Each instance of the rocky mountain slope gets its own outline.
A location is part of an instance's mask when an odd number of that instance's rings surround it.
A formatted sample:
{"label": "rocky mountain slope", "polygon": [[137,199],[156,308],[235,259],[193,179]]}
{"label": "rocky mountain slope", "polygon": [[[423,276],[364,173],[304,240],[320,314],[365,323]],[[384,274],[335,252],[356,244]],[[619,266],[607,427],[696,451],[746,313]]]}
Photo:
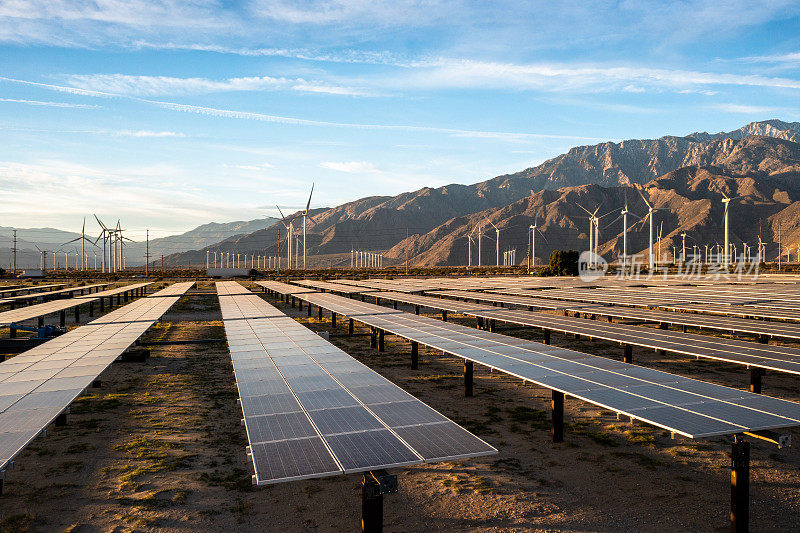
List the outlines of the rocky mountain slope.
{"label": "rocky mountain slope", "polygon": [[[416,264],[466,264],[466,235],[482,217],[492,215],[505,224],[506,218],[521,217],[516,223],[522,224],[529,203],[552,206],[554,220],[550,232],[559,227],[564,248],[571,237],[587,231],[588,221],[577,222],[583,211],[557,203],[558,198],[571,193],[588,204],[598,205],[612,191],[628,190],[629,198],[638,197],[632,186],[647,184],[680,169],[691,169],[721,178],[739,179],[748,177],[759,180],[777,174],[792,175],[800,168],[799,146],[795,141],[800,133],[800,124],[774,120],[749,124],[732,132],[716,134],[697,133],[684,137],[668,136],[653,140],[632,140],[577,147],[538,166],[471,185],[450,185],[434,189],[426,188],[392,197],[369,197],[328,209],[316,209],[307,239],[309,256],[349,254],[350,250],[389,250],[388,255],[399,261],[408,254]],[[262,231],[226,240],[209,249],[273,255],[285,247],[285,230],[277,225]],[[178,264],[205,262],[205,249],[168,258]],[[528,242],[523,228],[521,235],[504,242],[519,244]],[[709,194],[704,200],[712,204],[722,196]],[[534,214],[546,222],[549,211]],[[457,258],[455,249],[463,249],[463,257]],[[750,131],[766,134],[755,137]],[[525,254],[517,251],[518,261]]]}

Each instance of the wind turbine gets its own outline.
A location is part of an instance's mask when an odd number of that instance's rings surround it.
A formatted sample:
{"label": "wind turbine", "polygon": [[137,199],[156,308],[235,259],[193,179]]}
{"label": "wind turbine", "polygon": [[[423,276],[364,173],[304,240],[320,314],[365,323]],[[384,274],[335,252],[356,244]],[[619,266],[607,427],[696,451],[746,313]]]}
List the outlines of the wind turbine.
{"label": "wind turbine", "polygon": [[499,238],[500,230],[488,218],[484,214],[484,218],[494,227],[496,234],[496,266],[499,267],[500,265],[500,242]]}
{"label": "wind turbine", "polygon": [[[61,246],[65,246],[74,242],[79,241],[81,242],[81,270],[86,270],[85,242],[89,242],[94,245],[90,240],[86,238],[85,231],[85,218],[84,216],[82,229],[81,236],[61,245]],[[76,270],[77,268],[77,262],[76,264]]]}
{"label": "wind turbine", "polygon": [[282,223],[287,230],[287,259],[288,261],[287,270],[290,270],[292,267],[292,248],[293,226],[293,222],[290,220],[287,225],[286,218],[278,206],[276,205],[280,214],[282,218]]}
{"label": "wind turbine", "polygon": [[[654,269],[653,242],[654,233],[653,218],[653,214],[656,209],[652,205],[645,197],[639,188],[637,186],[637,192],[638,192],[648,208],[649,228],[649,268]],[[659,242],[660,245],[660,239]]]}
{"label": "wind turbine", "polygon": [[729,257],[730,252],[729,239],[729,206],[730,202],[738,197],[729,198],[724,192],[721,193],[723,197],[722,202],[724,206],[724,257],[723,255],[724,266],[726,267],[730,264]]}
{"label": "wind turbine", "polygon": [[93,215],[100,226],[102,230],[100,235],[93,243],[95,246],[98,240],[103,239],[103,253],[101,265],[103,274],[110,270],[110,252],[108,256],[109,261],[107,261],[106,246],[107,241],[109,241],[109,253],[110,251],[110,242],[111,232],[97,216],[98,215]]}
{"label": "wind turbine", "polygon": [[302,214],[303,220],[303,269],[306,270],[306,220],[308,216],[310,206],[311,198],[313,194],[314,186],[313,181],[311,190],[305,210]]}
{"label": "wind turbine", "polygon": [[686,238],[687,234],[684,230],[680,235],[682,238],[682,263],[686,264]]}
{"label": "wind turbine", "polygon": [[628,227],[627,222],[627,215],[630,214],[640,219],[641,221],[641,217],[639,217],[629,210],[628,206],[627,197],[627,191],[625,194],[625,201],[623,210],[621,212],[619,217],[610,223],[611,225],[622,217],[623,223],[623,248],[622,252],[623,264],[623,269],[627,263],[627,259],[628,255],[627,252],[628,248],[627,243],[627,231]]}
{"label": "wind turbine", "polygon": [[541,230],[538,230],[538,221],[535,216],[534,222],[529,228],[531,232],[530,236],[531,242],[531,248],[529,258],[528,269],[530,274],[531,265],[535,266],[536,257],[535,252],[535,235],[537,230],[542,237],[547,243],[547,240]]}
{"label": "wind turbine", "polygon": [[[599,210],[601,206],[597,207],[594,212],[591,212],[578,203],[578,207],[579,207],[589,215],[589,251],[595,253],[596,251],[596,241],[595,243],[596,226],[599,219],[595,216]],[[590,266],[594,265],[594,255],[590,257]]]}

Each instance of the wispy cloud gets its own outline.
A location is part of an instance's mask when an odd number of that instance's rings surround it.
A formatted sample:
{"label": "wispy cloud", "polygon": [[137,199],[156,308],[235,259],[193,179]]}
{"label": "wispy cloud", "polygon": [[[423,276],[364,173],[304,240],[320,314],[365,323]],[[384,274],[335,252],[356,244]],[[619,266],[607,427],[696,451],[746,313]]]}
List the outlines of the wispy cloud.
{"label": "wispy cloud", "polygon": [[787,63],[800,64],[800,52],[794,52],[792,53],[745,57],[739,58],[739,61],[750,63]]}
{"label": "wispy cloud", "polygon": [[68,87],[92,93],[141,96],[196,94],[234,91],[245,92],[272,90],[285,90],[353,96],[375,96],[376,94],[358,88],[333,85],[329,83],[299,78],[272,77],[268,76],[230,78],[218,80],[199,77],[184,78],[161,76],[113,74],[83,74],[63,76]]}
{"label": "wispy cloud", "polygon": [[348,173],[375,173],[380,172],[372,163],[365,161],[351,161],[347,162],[324,162],[320,163],[320,167],[328,169]]}
{"label": "wispy cloud", "polygon": [[165,138],[169,137],[174,138],[183,138],[187,136],[183,133],[168,131],[130,130],[118,130],[110,132],[116,136],[132,137],[137,138]]}
{"label": "wispy cloud", "polygon": [[86,104],[79,104],[63,102],[43,101],[22,99],[0,98],[0,102],[11,103],[16,103],[37,106],[64,108],[91,109],[100,109],[101,106]]}
{"label": "wispy cloud", "polygon": [[423,126],[376,124],[348,123],[313,120],[223,109],[160,101],[140,100],[168,109],[224,118],[242,119],[308,126],[321,126],[360,129],[397,131],[442,133],[457,136],[468,136],[511,140],[540,139],[598,140],[599,138],[565,135],[483,131]]}
{"label": "wispy cloud", "polygon": [[763,106],[742,104],[730,103],[719,103],[717,104],[712,104],[707,107],[717,110],[730,113],[747,114],[764,114],[768,113],[773,114],[785,114],[794,111],[786,108]]}

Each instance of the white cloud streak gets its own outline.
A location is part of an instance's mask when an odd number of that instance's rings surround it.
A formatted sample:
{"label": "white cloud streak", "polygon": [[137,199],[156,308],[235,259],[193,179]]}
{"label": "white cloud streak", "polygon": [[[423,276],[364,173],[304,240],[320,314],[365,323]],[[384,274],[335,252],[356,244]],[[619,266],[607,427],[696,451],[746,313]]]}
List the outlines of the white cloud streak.
{"label": "white cloud streak", "polygon": [[112,74],[64,75],[65,81],[69,87],[90,93],[142,96],[197,94],[223,92],[248,92],[270,90],[286,90],[350,96],[372,96],[377,95],[358,88],[333,85],[325,82],[296,78],[272,77],[268,76],[231,78],[219,80],[198,77],[186,78],[159,76]]}
{"label": "white cloud streak", "polygon": [[9,103],[16,103],[37,106],[64,108],[89,109],[100,109],[101,106],[85,104],[78,104],[63,102],[43,101],[22,99],[0,98],[0,102]]}
{"label": "white cloud streak", "polygon": [[320,167],[340,172],[349,173],[377,173],[381,172],[371,163],[366,161],[351,161],[347,162],[324,162],[320,163]]}

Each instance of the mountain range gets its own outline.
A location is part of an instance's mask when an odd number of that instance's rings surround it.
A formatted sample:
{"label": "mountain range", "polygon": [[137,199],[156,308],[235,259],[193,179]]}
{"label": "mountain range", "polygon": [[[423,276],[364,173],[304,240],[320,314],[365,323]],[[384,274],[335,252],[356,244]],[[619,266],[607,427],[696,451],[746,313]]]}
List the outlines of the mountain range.
{"label": "mountain range", "polygon": [[[388,264],[406,261],[419,265],[467,265],[470,233],[473,241],[473,264],[477,264],[477,234],[481,233],[482,265],[496,263],[496,227],[500,232],[500,253],[515,247],[517,264],[525,261],[530,225],[537,224],[536,256],[541,263],[555,249],[587,249],[589,218],[578,204],[592,211],[601,207],[600,250],[607,258],[621,251],[622,225],[619,214],[627,199],[630,208],[628,253],[639,253],[647,249],[649,225],[638,218],[648,214],[642,195],[659,210],[654,212],[655,234],[661,233],[661,251],[672,257],[673,247],[682,245],[682,233],[687,232],[687,249],[696,246],[701,250],[722,240],[723,194],[741,197],[731,202],[731,240],[735,243],[749,242],[755,251],[759,235],[767,244],[767,257],[776,257],[778,240],[793,247],[800,241],[797,213],[800,205],[800,123],[772,120],[750,123],[734,131],[716,133],[696,132],[683,137],[667,136],[650,140],[629,140],[576,147],[537,166],[470,185],[454,184],[388,196],[367,197],[335,207],[312,210],[306,238],[310,266],[348,266],[351,250],[383,251]],[[173,264],[204,264],[207,250],[286,256],[286,231],[281,223],[249,234],[237,235],[205,248],[169,256],[164,261]],[[287,217],[300,223],[299,212]]]}
{"label": "mountain range", "polygon": [[[152,258],[159,258],[162,254],[166,256],[205,247],[238,235],[249,234],[273,225],[277,220],[269,217],[250,221],[237,221],[225,223],[207,223],[181,234],[159,238],[149,239],[149,253]],[[17,232],[17,263],[19,268],[38,267],[40,263],[40,250],[48,251],[47,258],[48,269],[52,267],[52,251],[57,250],[56,259],[60,266],[64,265],[64,251],[68,252],[70,266],[75,262],[75,251],[80,249],[80,242],[64,246],[68,242],[81,238],[81,233],[68,232],[51,228],[19,228]],[[0,265],[8,266],[12,260],[13,232],[15,228],[0,227]],[[131,266],[144,265],[147,242],[125,242],[126,265]],[[95,248],[86,242],[85,249],[89,256],[89,264],[93,267],[94,253],[102,251],[102,242]],[[98,232],[94,228],[87,231],[87,237],[94,242]]]}

